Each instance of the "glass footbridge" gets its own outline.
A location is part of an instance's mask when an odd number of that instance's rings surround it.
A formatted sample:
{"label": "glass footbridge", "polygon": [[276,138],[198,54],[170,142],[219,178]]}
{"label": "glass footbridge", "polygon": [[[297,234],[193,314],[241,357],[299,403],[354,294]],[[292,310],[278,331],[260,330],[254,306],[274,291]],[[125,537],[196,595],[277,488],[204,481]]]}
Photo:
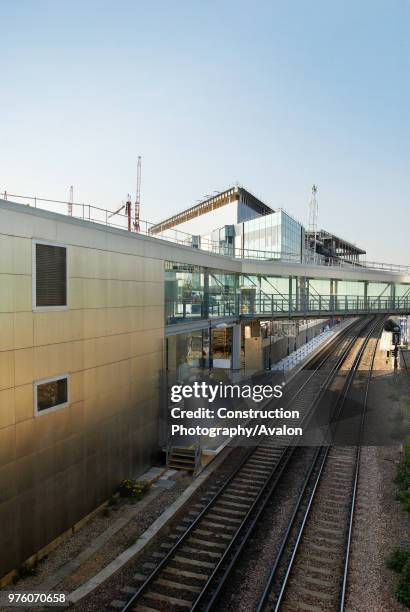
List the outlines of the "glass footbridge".
{"label": "glass footbridge", "polygon": [[154,224],[140,219],[137,224],[131,222],[130,210],[123,206],[115,212],[87,204],[4,193],[0,193],[0,199],[6,204],[8,199],[31,207],[65,215],[125,232],[132,232],[156,258],[164,260],[164,302],[166,327],[181,323],[208,321],[230,318],[241,319],[257,318],[328,317],[334,315],[357,315],[371,313],[410,314],[410,266],[360,261],[345,261],[340,258],[329,260],[308,250],[298,257],[295,253],[269,252],[222,246],[217,243],[201,241],[198,246],[197,237],[175,229],[169,229],[153,234]]}

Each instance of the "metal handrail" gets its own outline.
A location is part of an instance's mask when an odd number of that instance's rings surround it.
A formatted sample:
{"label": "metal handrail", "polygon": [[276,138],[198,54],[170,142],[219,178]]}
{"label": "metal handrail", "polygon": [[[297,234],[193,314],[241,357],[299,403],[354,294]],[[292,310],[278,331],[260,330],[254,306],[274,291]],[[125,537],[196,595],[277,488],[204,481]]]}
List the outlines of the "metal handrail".
{"label": "metal handrail", "polygon": [[[237,258],[249,260],[264,260],[288,263],[300,263],[304,265],[317,265],[330,267],[351,268],[360,268],[401,273],[410,273],[410,265],[405,265],[367,261],[348,262],[340,259],[331,259],[327,261],[319,254],[307,251],[301,253],[290,253],[279,251],[269,251],[253,249],[228,247],[219,243],[201,237],[201,247],[194,246],[194,235],[175,229],[171,228],[155,234],[155,238],[203,251],[231,258]],[[68,215],[69,205],[72,211],[73,217],[128,231],[128,216],[120,211],[114,211],[90,204],[32,196],[13,194],[3,191],[0,195],[6,201],[11,198],[25,201],[28,206],[49,210],[49,205],[63,205],[64,209],[58,211],[52,210],[51,212]],[[145,220],[140,220],[138,233],[152,237],[154,237],[151,229],[158,224]],[[115,223],[114,219],[121,221]]]}
{"label": "metal handrail", "polygon": [[206,298],[182,299],[165,301],[166,323],[171,324],[191,320],[202,320],[213,318],[232,316],[241,317],[245,319],[254,317],[259,318],[277,316],[305,315],[309,316],[324,314],[324,315],[378,313],[410,312],[410,297],[388,297],[348,295],[309,297],[296,301],[291,299],[276,298],[275,296],[250,299],[246,296],[235,295],[211,294]]}

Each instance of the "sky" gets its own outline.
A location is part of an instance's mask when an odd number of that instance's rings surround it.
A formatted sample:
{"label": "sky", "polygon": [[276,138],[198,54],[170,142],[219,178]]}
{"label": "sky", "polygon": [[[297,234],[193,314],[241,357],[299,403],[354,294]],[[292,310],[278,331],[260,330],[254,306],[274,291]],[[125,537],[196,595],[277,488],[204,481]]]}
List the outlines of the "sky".
{"label": "sky", "polygon": [[318,184],[319,225],[367,249],[369,260],[410,264],[410,0],[278,0],[247,2],[240,0],[58,0],[0,0],[0,144],[0,191],[67,200],[70,185],[74,185],[74,200],[116,210],[128,192],[135,193],[137,155],[142,155],[141,218],[154,222],[192,205],[205,195],[238,183],[273,207],[282,207],[307,225],[311,185]]}

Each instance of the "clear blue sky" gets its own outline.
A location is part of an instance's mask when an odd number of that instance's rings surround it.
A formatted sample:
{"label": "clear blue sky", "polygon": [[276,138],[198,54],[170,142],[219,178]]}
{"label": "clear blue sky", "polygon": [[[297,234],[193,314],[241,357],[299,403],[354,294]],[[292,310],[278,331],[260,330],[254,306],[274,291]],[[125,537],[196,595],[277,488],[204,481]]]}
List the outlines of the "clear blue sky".
{"label": "clear blue sky", "polygon": [[410,263],[409,235],[410,133],[410,0],[273,0],[253,3],[240,0],[109,1],[99,0],[0,0],[1,147],[0,152],[0,190],[66,199],[71,183],[75,188],[75,199],[114,209],[129,191],[135,193],[136,155],[143,155],[142,218],[155,221],[192,204],[204,195],[238,182],[273,206],[281,206],[307,224],[309,191],[313,181],[319,185],[319,225],[366,247],[370,259]]}

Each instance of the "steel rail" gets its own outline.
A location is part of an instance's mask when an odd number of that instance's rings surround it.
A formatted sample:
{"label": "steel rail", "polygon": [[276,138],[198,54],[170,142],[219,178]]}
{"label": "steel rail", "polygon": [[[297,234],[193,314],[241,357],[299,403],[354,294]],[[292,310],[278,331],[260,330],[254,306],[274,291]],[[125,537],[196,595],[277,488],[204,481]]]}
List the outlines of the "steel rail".
{"label": "steel rail", "polygon": [[[247,531],[244,535],[241,533],[245,527],[250,514],[255,508],[260,499],[261,495],[256,499],[254,504],[244,519],[224,553],[224,554],[215,567],[212,573],[192,607],[192,611],[202,609],[208,611],[213,610],[222,593],[223,588],[230,576],[236,562],[245,545],[252,534],[257,524],[259,518],[271,496],[278,482],[297,447],[297,443],[291,443],[286,447],[285,452],[289,450],[289,455],[286,459],[285,465],[281,466],[280,472],[274,482],[274,486],[270,488],[269,492],[262,503],[257,510],[256,515],[249,526]],[[358,337],[353,337],[332,369],[325,381],[321,386],[317,395],[310,406],[309,411],[302,420],[301,425],[306,419],[308,422],[312,415],[313,409],[321,400],[334,376],[346,358]],[[237,547],[224,572],[213,591],[208,603],[204,605],[203,601],[207,594],[212,588],[218,573],[225,563],[229,554],[236,544]],[[277,475],[275,469],[270,478]],[[238,546],[238,540],[242,534],[242,539]],[[359,333],[364,329],[360,328]],[[366,322],[364,328],[369,323]]]}
{"label": "steel rail", "polygon": [[363,410],[361,420],[359,436],[359,442],[357,450],[356,464],[353,489],[352,496],[352,500],[350,509],[348,537],[347,538],[344,563],[344,568],[340,601],[339,611],[344,612],[345,606],[345,600],[347,588],[348,570],[352,537],[354,514],[357,494],[358,482],[360,467],[361,445],[363,434],[366,414],[366,410],[369,390],[372,377],[373,369],[377,348],[381,334],[383,330],[383,325],[382,323],[374,346],[370,364],[368,376],[366,381],[366,385],[363,403]]}
{"label": "steel rail", "polygon": [[[166,566],[197,526],[206,513],[214,506],[224,491],[235,478],[257,449],[257,445],[250,450],[217,491],[164,557],[122,609],[123,612],[129,611],[144,594],[160,573],[162,569]],[[334,343],[337,346],[342,345],[353,329],[354,335],[348,340],[348,344],[334,366],[328,374],[325,381],[321,386],[302,421],[311,414],[312,410],[332,379],[334,374],[339,368],[361,331],[370,323],[367,319],[364,324],[361,318],[357,323],[347,328],[329,345],[325,348],[326,356],[321,360],[316,368],[287,402],[286,406],[290,405],[302,392],[310,381],[332,356],[332,350]],[[205,593],[206,588],[215,574],[215,570],[220,567],[222,560],[226,558],[225,553],[227,553],[251,513],[265,490],[274,477],[277,470],[281,471],[285,456],[291,445],[283,447],[283,451],[278,459],[257,497],[247,513],[220,561],[197,598],[193,603],[193,610]]]}
{"label": "steel rail", "polygon": [[[291,572],[310,512],[323,472],[331,446],[320,446],[315,455],[299,496],[274,563],[265,588],[257,608],[257,612],[261,612],[267,605],[274,579],[282,556],[286,546],[298,512],[302,503],[310,478],[315,468],[319,465],[313,488],[310,494],[308,504],[301,523],[291,557],[288,563],[286,573],[282,581],[281,588],[274,609],[275,612],[279,611]],[[376,321],[367,334],[355,358],[346,380],[342,393],[339,398],[332,416],[332,420],[339,418],[342,411],[350,388],[365,350],[372,335],[376,328],[380,325],[380,320]],[[324,450],[324,454],[321,458],[320,455]]]}

